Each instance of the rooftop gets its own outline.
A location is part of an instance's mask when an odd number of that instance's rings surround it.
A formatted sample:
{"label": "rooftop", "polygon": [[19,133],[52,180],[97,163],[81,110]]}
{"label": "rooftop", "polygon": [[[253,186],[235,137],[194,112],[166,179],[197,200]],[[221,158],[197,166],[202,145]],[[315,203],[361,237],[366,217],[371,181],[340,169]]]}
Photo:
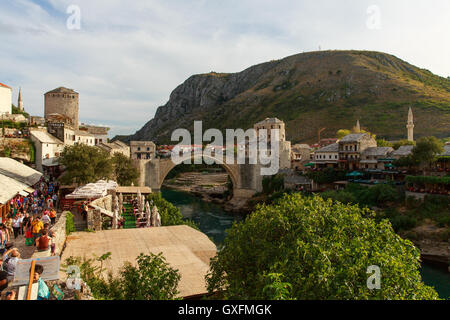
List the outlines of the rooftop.
{"label": "rooftop", "polygon": [[62,93],[79,94],[76,92],[72,89],[67,88],[63,87],[59,87],[57,88],[52,90],[44,94],[55,93]]}
{"label": "rooftop", "polygon": [[2,83],[0,83],[0,87],[2,87],[12,89],[12,88]]}
{"label": "rooftop", "polygon": [[115,181],[111,181],[99,180],[99,181],[82,186],[77,188],[70,194],[65,197],[68,199],[93,199],[103,197],[107,195],[107,190],[114,190],[119,186]]}
{"label": "rooftop", "polygon": [[368,137],[370,135],[367,133],[353,133],[355,134],[350,134],[341,139],[340,142],[357,142],[364,138],[364,137]]}
{"label": "rooftop", "polygon": [[337,152],[339,151],[339,147],[338,143],[335,143],[328,145],[321,148],[315,151],[316,153],[319,152]]}
{"label": "rooftop", "polygon": [[117,274],[126,261],[136,265],[136,257],[142,253],[147,254],[152,253],[157,254],[161,252],[170,266],[178,270],[181,276],[178,289],[180,298],[207,293],[205,277],[209,269],[210,259],[216,255],[216,246],[206,235],[185,225],[177,226],[130,229],[125,229],[98,231],[94,233],[78,232],[70,235],[67,239],[66,246],[61,261],[71,256],[83,256],[90,257],[94,254],[99,256],[107,252],[111,252],[111,259],[104,262],[105,269]]}
{"label": "rooftop", "polygon": [[445,145],[444,148],[444,152],[439,156],[450,156],[450,145]]}
{"label": "rooftop", "polygon": [[4,157],[0,157],[0,174],[1,174],[18,181],[29,186],[36,184],[42,177],[42,173],[39,172],[13,159]]}
{"label": "rooftop", "polygon": [[2,174],[0,174],[0,204],[4,204],[21,192],[27,189],[29,187],[28,186],[16,180]]}
{"label": "rooftop", "polygon": [[399,149],[396,150],[392,152],[392,155],[395,156],[405,156],[409,155],[412,151],[414,147],[415,146],[409,145],[403,145],[405,146],[400,146]]}
{"label": "rooftop", "polygon": [[255,125],[272,124],[278,123],[282,123],[284,122],[277,118],[266,118],[266,119],[255,124]]}
{"label": "rooftop", "polygon": [[39,141],[42,143],[60,144],[64,144],[64,143],[46,131],[36,130],[34,130],[30,132],[32,136],[33,136]]}
{"label": "rooftop", "polygon": [[363,155],[370,156],[386,156],[386,155],[394,150],[392,147],[369,147],[363,151]]}
{"label": "rooftop", "polygon": [[152,193],[151,188],[144,186],[143,187],[137,186],[118,186],[116,190],[117,193],[132,194],[138,194],[139,190],[141,193],[142,194],[148,194]]}

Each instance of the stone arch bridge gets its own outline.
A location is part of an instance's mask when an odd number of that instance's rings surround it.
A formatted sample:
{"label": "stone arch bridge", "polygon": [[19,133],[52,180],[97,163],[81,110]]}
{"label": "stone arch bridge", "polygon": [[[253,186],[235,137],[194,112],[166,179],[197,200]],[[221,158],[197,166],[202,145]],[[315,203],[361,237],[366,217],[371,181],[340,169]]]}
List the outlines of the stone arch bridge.
{"label": "stone arch bridge", "polygon": [[174,163],[171,158],[157,158],[149,160],[133,160],[135,165],[139,170],[140,174],[139,181],[139,186],[147,186],[156,191],[160,190],[165,179],[169,172],[176,166],[189,159],[194,160],[198,158],[213,160],[224,168],[229,175],[233,183],[233,198],[250,198],[256,193],[262,191],[262,181],[263,177],[260,174],[261,165],[257,164],[228,164],[223,162],[222,158],[200,154],[198,155],[192,154],[182,157],[178,163]]}

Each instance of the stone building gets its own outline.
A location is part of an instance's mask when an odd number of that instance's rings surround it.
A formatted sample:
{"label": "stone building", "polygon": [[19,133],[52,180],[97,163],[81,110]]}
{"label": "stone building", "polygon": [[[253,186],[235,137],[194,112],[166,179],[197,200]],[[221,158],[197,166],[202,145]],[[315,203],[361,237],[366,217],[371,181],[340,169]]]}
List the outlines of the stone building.
{"label": "stone building", "polygon": [[89,134],[93,135],[95,139],[95,145],[98,145],[102,143],[107,143],[108,141],[108,132],[111,128],[101,126],[97,126],[85,124],[81,124],[82,128],[86,130]]}
{"label": "stone building", "polygon": [[34,143],[36,149],[36,153],[35,157],[36,161],[36,169],[41,172],[44,172],[44,167],[50,167],[59,165],[58,159],[64,148],[64,142],[58,139],[44,130],[35,129],[30,132],[31,139]]}
{"label": "stone building", "polygon": [[2,83],[0,83],[0,115],[11,114],[12,112],[12,88]]}
{"label": "stone building", "polygon": [[291,147],[291,168],[294,169],[298,170],[302,170],[304,169],[304,165],[308,163],[312,160],[311,157],[311,148],[309,145],[305,144],[297,144]]}
{"label": "stone building", "polygon": [[272,129],[279,129],[279,160],[280,158],[279,165],[280,169],[287,169],[291,168],[291,142],[286,140],[285,127],[285,123],[277,118],[267,118],[259,123],[254,124],[254,128],[259,139],[260,130],[267,130],[265,135],[262,136],[270,143],[271,139]]}
{"label": "stone building", "polygon": [[73,90],[64,87],[60,87],[44,94],[44,114],[47,121],[50,115],[55,114],[59,114],[65,117],[65,124],[71,126],[77,131],[79,127],[78,112],[79,114],[79,94]]}
{"label": "stone building", "polygon": [[366,149],[361,153],[360,167],[363,169],[373,169],[384,170],[386,161],[382,161],[387,159],[394,150],[392,147],[370,147]]}
{"label": "stone building", "polygon": [[361,158],[361,153],[368,148],[373,147],[377,147],[377,143],[375,139],[368,133],[356,133],[352,134],[349,134],[339,141],[339,156],[340,168],[350,170],[355,170],[359,169],[359,162]]}
{"label": "stone building", "polygon": [[36,116],[30,116],[29,121],[29,123],[32,127],[33,125],[40,126],[44,126],[45,124],[45,119],[44,117]]}
{"label": "stone building", "polygon": [[124,143],[118,140],[115,141],[110,143],[106,142],[101,142],[96,146],[106,151],[112,156],[116,153],[120,153],[127,157],[128,158],[130,158],[130,147]]}
{"label": "stone building", "polygon": [[130,149],[131,159],[136,160],[151,160],[155,158],[156,152],[156,145],[151,141],[131,141],[130,144]]}
{"label": "stone building", "polygon": [[338,143],[335,143],[328,145],[321,148],[315,151],[314,155],[314,159],[315,167],[318,168],[337,168],[339,163],[339,145]]}
{"label": "stone building", "polygon": [[55,137],[60,140],[66,145],[71,146],[77,144],[85,144],[91,146],[95,146],[95,137],[86,131],[73,129],[70,125],[68,125],[64,122],[54,122],[52,121],[47,123],[48,132]]}
{"label": "stone building", "polygon": [[392,158],[397,160],[403,157],[406,157],[410,155],[411,154],[414,147],[413,145],[403,145],[405,146],[400,146],[397,150],[393,151],[390,155]]}

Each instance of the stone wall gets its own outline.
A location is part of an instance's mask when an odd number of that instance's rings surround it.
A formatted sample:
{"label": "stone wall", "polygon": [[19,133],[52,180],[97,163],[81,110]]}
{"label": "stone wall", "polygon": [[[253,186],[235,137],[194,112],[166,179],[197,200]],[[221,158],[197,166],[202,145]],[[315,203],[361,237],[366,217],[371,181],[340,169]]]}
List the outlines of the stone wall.
{"label": "stone wall", "polygon": [[[61,255],[62,251],[63,251],[66,239],[66,212],[63,212],[59,218],[58,219],[55,225],[50,229],[54,234],[53,243],[55,243],[55,255]],[[36,251],[32,256],[32,258],[36,258],[50,256],[50,250],[44,252],[40,252]]]}
{"label": "stone wall", "polygon": [[90,203],[89,202],[89,206],[94,206],[97,208],[89,208],[87,215],[87,226],[89,230],[98,231],[102,230],[102,215],[101,208],[112,213],[113,211],[113,200],[115,195],[111,191],[111,193],[104,197],[95,200]]}

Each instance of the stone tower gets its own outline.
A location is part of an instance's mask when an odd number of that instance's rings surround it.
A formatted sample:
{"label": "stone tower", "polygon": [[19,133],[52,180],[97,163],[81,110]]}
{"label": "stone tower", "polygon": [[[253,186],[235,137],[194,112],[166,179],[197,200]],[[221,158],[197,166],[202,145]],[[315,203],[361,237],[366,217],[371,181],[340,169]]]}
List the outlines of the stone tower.
{"label": "stone tower", "polygon": [[45,115],[45,119],[47,120],[56,114],[61,115],[66,119],[66,124],[72,127],[77,130],[79,129],[78,112],[79,114],[79,94],[73,90],[64,87],[60,87],[44,94]]}
{"label": "stone tower", "polygon": [[415,126],[414,124],[413,113],[411,107],[409,108],[408,117],[408,121],[406,127],[407,127],[408,139],[410,141],[414,141],[414,135],[413,130]]}
{"label": "stone tower", "polygon": [[21,88],[19,88],[18,102],[18,106],[17,104],[19,111],[22,111],[23,113],[24,110],[22,98],[21,92]]}

